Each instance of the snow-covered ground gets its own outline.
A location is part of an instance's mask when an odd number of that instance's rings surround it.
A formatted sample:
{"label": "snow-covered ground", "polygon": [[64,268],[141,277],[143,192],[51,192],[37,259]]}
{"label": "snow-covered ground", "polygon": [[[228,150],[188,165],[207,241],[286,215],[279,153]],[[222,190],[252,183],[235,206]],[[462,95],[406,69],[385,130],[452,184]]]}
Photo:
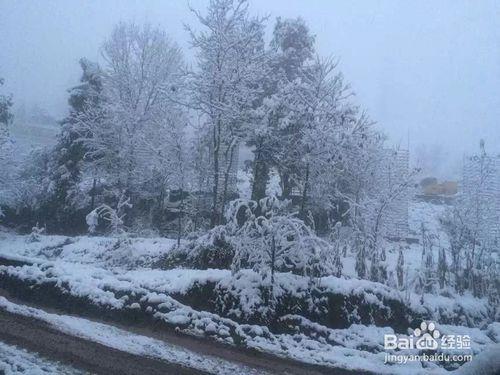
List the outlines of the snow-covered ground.
{"label": "snow-covered ground", "polygon": [[[222,342],[233,343],[228,333],[232,329],[238,330],[245,339],[248,347],[307,362],[359,370],[368,370],[380,373],[417,373],[421,368],[419,363],[400,365],[394,365],[389,368],[384,364],[383,333],[394,333],[393,328],[385,327],[366,326],[355,324],[346,329],[331,329],[305,320],[302,325],[313,325],[329,339],[314,339],[300,332],[296,334],[273,334],[264,326],[240,324],[212,313],[194,310],[169,296],[173,293],[181,293],[187,290],[196,282],[203,283],[209,281],[218,282],[222,285],[232,283],[244,303],[242,309],[251,310],[258,297],[253,288],[258,288],[257,276],[249,271],[236,281],[232,279],[229,271],[219,270],[173,270],[167,271],[146,269],[125,271],[111,270],[93,266],[60,261],[53,261],[39,265],[16,267],[1,267],[2,271],[21,279],[40,282],[52,280],[67,286],[72,295],[89,298],[99,305],[120,309],[142,308],[139,304],[130,302],[127,297],[117,297],[114,292],[123,291],[132,294],[142,295],[141,304],[154,306],[151,312],[156,318],[170,324],[186,327],[185,332],[197,335],[213,334]],[[362,293],[372,301],[379,301],[379,295],[390,297],[393,290],[382,285],[360,280],[347,280],[330,277],[322,280],[322,284],[333,291],[345,294]],[[475,328],[455,327],[453,331],[462,334],[473,333],[474,340],[472,347],[475,353],[479,353],[485,348],[495,344],[487,335],[496,332],[496,336],[500,337],[500,326],[491,324],[485,332]],[[288,274],[277,275],[278,283],[284,288],[306,289],[307,280]],[[436,310],[453,309],[453,304],[464,303],[464,299],[458,301],[436,296],[437,301],[433,305]],[[415,307],[419,306],[418,296],[412,297],[412,303]],[[106,343],[108,337],[102,337],[100,342]],[[338,345],[333,345],[329,340],[333,340]],[[5,306],[6,301],[2,301],[1,305]],[[82,328],[83,333],[88,328]]]}
{"label": "snow-covered ground", "polygon": [[[187,333],[212,337],[218,341],[235,344],[228,331],[236,331],[248,347],[310,363],[383,373],[421,373],[423,368],[419,362],[385,365],[384,333],[394,333],[393,328],[354,324],[345,329],[331,329],[298,316],[288,318],[300,320],[302,328],[308,327],[318,335],[305,334],[301,331],[294,334],[274,334],[265,326],[243,324],[207,311],[198,311],[174,299],[171,294],[184,294],[196,284],[216,283],[221,288],[231,289],[239,300],[240,314],[250,313],[263,302],[258,291],[260,278],[252,271],[242,271],[236,279],[228,270],[152,269],[153,264],[174,246],[175,241],[161,238],[132,238],[41,236],[36,242],[28,237],[0,231],[0,256],[36,263],[20,267],[0,266],[0,272],[33,283],[55,282],[71,295],[90,299],[94,304],[116,309],[144,309],[157,319],[181,328]],[[353,254],[348,254],[344,259],[343,278],[330,277],[320,278],[319,283],[326,292],[362,296],[364,300],[376,305],[383,305],[383,299],[403,301],[413,312],[429,314],[438,324],[444,316],[449,320],[460,320],[464,326],[438,325],[442,331],[471,336],[471,353],[478,355],[483,351],[498,348],[500,340],[500,324],[488,322],[487,301],[467,294],[459,297],[426,294],[423,305],[418,294],[411,293],[407,295],[381,284],[355,278]],[[447,240],[439,224],[439,217],[446,207],[432,204],[414,202],[410,210],[410,231],[418,238],[421,222],[445,246]],[[308,279],[290,274],[276,274],[276,292],[301,294],[307,289]],[[421,264],[421,247],[417,244],[405,245],[405,264],[414,277]],[[395,268],[400,243],[387,243],[388,269]],[[100,338],[102,343],[108,340],[113,344],[118,333],[114,331]],[[446,371],[431,362],[426,369],[426,373]],[[139,353],[145,353],[140,340],[129,349]],[[87,327],[91,335],[101,331],[82,323],[81,336]],[[2,300],[0,306],[14,308],[6,301]],[[168,355],[170,349],[162,348],[159,352]],[[435,245],[436,257],[439,247]],[[129,296],[138,296],[134,301]]]}
{"label": "snow-covered ground", "polygon": [[[38,257],[38,264],[13,267],[0,266],[0,272],[33,283],[45,283],[55,281],[69,293],[74,296],[88,298],[95,304],[120,309],[129,306],[131,302],[127,296],[116,296],[121,292],[137,295],[150,296],[156,301],[167,302],[166,297],[172,294],[184,294],[196,284],[217,283],[220,287],[231,290],[238,297],[242,313],[250,313],[262,303],[259,291],[261,280],[259,275],[252,271],[241,271],[239,278],[234,278],[229,270],[220,270],[210,269],[206,270],[184,269],[163,270],[144,268],[129,270],[118,268],[109,268],[60,260],[43,261]],[[413,311],[428,314],[436,320],[444,319],[453,320],[458,312],[462,312],[467,319],[478,324],[487,321],[487,299],[478,299],[466,294],[458,298],[427,294],[422,305],[419,294],[411,293],[406,296],[402,293],[382,284],[353,278],[347,279],[330,276],[321,278],[318,283],[328,292],[345,295],[362,295],[365,300],[382,305],[382,299],[395,300],[404,300]],[[276,293],[287,293],[299,296],[308,288],[308,278],[287,273],[277,273],[276,278],[277,282]],[[25,260],[34,260],[30,257],[17,256],[13,258]],[[474,324],[464,320],[463,324]]]}
{"label": "snow-covered ground", "polygon": [[38,262],[42,260],[61,260],[72,263],[93,265],[104,268],[148,267],[158,260],[160,256],[170,250],[177,241],[165,238],[131,238],[127,239],[93,236],[95,237],[84,236],[72,237],[53,235],[47,236],[41,235],[38,241],[32,241],[29,235],[19,235],[6,231],[2,232],[0,227],[0,256],[5,256],[14,259],[23,259]]}
{"label": "snow-covered ground", "polygon": [[[62,260],[73,263],[93,265],[109,269],[118,267],[123,268],[137,268],[149,267],[176,244],[175,240],[164,238],[130,238],[126,240],[118,238],[102,237],[96,236],[92,237],[84,236],[75,237],[57,236],[40,236],[40,242],[30,242],[29,235],[18,235],[0,231],[0,256],[4,255],[13,258],[20,256],[34,261],[45,260]],[[412,202],[409,211],[409,220],[410,236],[419,239],[422,222],[429,232],[435,234],[436,242],[433,248],[436,260],[440,246],[449,249],[447,236],[440,227],[439,218],[445,211],[446,206],[423,202]],[[410,278],[414,278],[416,271],[421,267],[421,246],[417,243],[408,244],[397,242],[386,242],[387,265],[395,269],[400,245],[404,250],[405,265],[411,273]],[[355,259],[352,253],[343,258],[343,275],[352,278],[356,277],[355,266]]]}
{"label": "snow-covered ground", "polygon": [[5,375],[22,374],[39,375],[68,374],[75,375],[84,374],[84,372],[62,364],[48,360],[35,353],[31,353],[21,348],[1,342],[0,343],[0,373]]}
{"label": "snow-covered ground", "polygon": [[[17,235],[0,231],[0,256],[4,256],[14,259],[23,259],[37,262],[44,260],[62,261],[79,264],[85,264],[107,269],[137,269],[148,268],[175,245],[175,241],[167,238],[137,238],[123,239],[97,236],[93,237],[83,236],[76,237],[56,236],[40,236],[40,242],[30,242],[29,235]],[[441,244],[446,250],[449,246],[447,236],[440,227],[439,218],[444,212],[446,206],[422,202],[411,202],[409,213],[409,219],[410,235],[419,239],[422,222],[426,229],[436,237],[436,243],[433,249],[436,261]],[[386,250],[388,271],[395,271],[400,245],[404,250],[405,269],[409,271],[409,279],[414,281],[421,264],[421,246],[417,243],[386,242]],[[355,263],[355,256],[349,252],[346,257],[342,257],[344,277],[356,278]],[[141,271],[136,271],[135,276],[140,277]],[[156,277],[162,274],[156,272]],[[448,253],[448,259],[452,258]]]}

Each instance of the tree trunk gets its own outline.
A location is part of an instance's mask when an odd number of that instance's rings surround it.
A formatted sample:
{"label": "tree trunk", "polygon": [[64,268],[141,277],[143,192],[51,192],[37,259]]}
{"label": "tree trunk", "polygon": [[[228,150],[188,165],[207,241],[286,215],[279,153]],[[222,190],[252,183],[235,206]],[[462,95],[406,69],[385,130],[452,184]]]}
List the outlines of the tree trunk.
{"label": "tree trunk", "polygon": [[308,192],[309,176],[310,171],[309,168],[309,164],[307,164],[306,168],[306,172],[303,190],[301,204],[300,212],[300,216],[305,222],[306,217],[305,212],[307,197]]}
{"label": "tree trunk", "polygon": [[211,216],[211,220],[210,225],[212,228],[219,224],[220,218],[218,207],[218,201],[219,179],[219,158],[220,136],[220,121],[219,119],[217,125],[213,131],[213,155],[214,161],[213,179],[214,177],[213,186],[212,211]]}
{"label": "tree trunk", "polygon": [[267,162],[264,158],[262,151],[259,149],[256,150],[254,163],[253,170],[253,183],[252,190],[251,199],[258,202],[258,201],[266,196],[266,189],[269,178],[269,167]]}
{"label": "tree trunk", "polygon": [[184,211],[184,192],[185,191],[181,190],[181,202],[179,207],[178,220],[177,244],[178,249],[180,246],[180,242],[182,234],[182,218]]}
{"label": "tree trunk", "polygon": [[271,249],[271,281],[270,294],[270,298],[272,298],[274,293],[274,282],[275,278],[274,276],[275,272],[275,268],[276,248],[275,239],[274,234],[272,238]]}
{"label": "tree trunk", "polygon": [[93,211],[95,207],[95,198],[96,182],[96,178],[94,178],[93,181],[93,185],[91,191],[91,211]]}
{"label": "tree trunk", "polygon": [[287,199],[290,197],[292,188],[291,184],[290,175],[286,172],[284,172],[280,174],[281,180],[282,193],[282,197],[283,199]]}
{"label": "tree trunk", "polygon": [[225,205],[227,198],[229,176],[232,166],[233,162],[234,150],[235,146],[232,142],[229,148],[225,154],[226,161],[227,161],[229,157],[229,161],[224,172],[224,179],[223,194],[222,194],[220,206],[221,206],[221,214],[223,214],[225,209]]}

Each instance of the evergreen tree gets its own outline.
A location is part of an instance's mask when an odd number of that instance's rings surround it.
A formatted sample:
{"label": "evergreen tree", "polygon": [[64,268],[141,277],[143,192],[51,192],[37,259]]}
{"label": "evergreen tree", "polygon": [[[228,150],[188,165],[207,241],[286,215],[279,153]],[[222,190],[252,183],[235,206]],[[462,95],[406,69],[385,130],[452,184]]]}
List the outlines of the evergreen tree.
{"label": "evergreen tree", "polygon": [[68,101],[70,108],[69,114],[61,123],[61,130],[58,136],[58,141],[51,153],[50,172],[51,170],[48,196],[42,208],[46,217],[45,221],[55,228],[62,229],[66,228],[79,229],[84,229],[84,213],[78,211],[90,205],[93,210],[95,193],[95,180],[87,192],[91,197],[84,196],[82,200],[81,189],[79,185],[82,181],[82,177],[85,155],[88,150],[80,139],[88,136],[88,131],[81,125],[80,118],[90,107],[97,112],[101,104],[102,78],[102,73],[98,65],[82,57],[80,61],[82,72],[80,84],[69,90],[70,95]]}
{"label": "evergreen tree", "polygon": [[305,23],[302,19],[285,19],[277,18],[268,55],[263,84],[263,93],[264,97],[259,108],[260,121],[252,130],[249,136],[248,144],[254,148],[252,199],[257,200],[262,199],[266,194],[266,188],[271,168],[276,168],[280,175],[283,198],[287,198],[290,194],[293,183],[293,173],[297,171],[294,165],[298,151],[293,142],[301,137],[298,131],[300,124],[294,121],[290,122],[290,116],[293,111],[290,101],[298,81],[308,68],[314,55],[314,37]]}

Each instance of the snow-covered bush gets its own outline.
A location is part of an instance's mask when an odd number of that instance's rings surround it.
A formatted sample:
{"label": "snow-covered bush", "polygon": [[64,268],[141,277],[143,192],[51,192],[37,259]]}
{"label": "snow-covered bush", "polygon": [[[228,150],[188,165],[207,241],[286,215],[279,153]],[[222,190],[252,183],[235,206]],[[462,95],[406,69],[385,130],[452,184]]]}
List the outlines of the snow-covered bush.
{"label": "snow-covered bush", "polygon": [[28,243],[39,242],[40,242],[40,236],[45,230],[45,228],[39,226],[38,221],[34,227],[33,226],[31,232],[27,240]]}
{"label": "snow-covered bush", "polygon": [[226,224],[217,226],[198,238],[180,246],[167,254],[159,265],[165,268],[180,266],[204,269],[209,268],[231,268],[234,273],[241,269],[251,268],[257,271],[264,277],[269,276],[272,284],[274,272],[291,272],[312,277],[333,274],[333,270],[341,268],[338,263],[338,258],[335,267],[334,251],[330,244],[316,236],[311,229],[303,221],[292,214],[286,213],[288,202],[279,201],[276,197],[267,197],[257,202],[244,199],[238,199],[229,203],[225,214]]}
{"label": "snow-covered bush", "polygon": [[333,250],[330,244],[316,236],[311,229],[300,219],[293,214],[285,213],[286,202],[280,201],[274,197],[267,197],[260,200],[258,204],[254,201],[248,200],[236,200],[231,203],[226,214],[229,224],[234,229],[234,235],[231,240],[235,249],[235,254],[232,266],[234,273],[242,268],[252,268],[264,276],[270,275],[272,285],[274,282],[274,273],[278,271],[285,272],[290,271],[294,273],[315,277],[333,273],[334,265]]}
{"label": "snow-covered bush", "polygon": [[121,234],[125,233],[124,218],[126,216],[125,209],[133,207],[130,203],[130,198],[126,198],[122,193],[116,209],[111,208],[108,204],[102,204],[90,212],[86,217],[86,222],[88,226],[88,229],[91,234],[95,233],[99,224],[99,218],[108,223],[109,230],[113,234]]}
{"label": "snow-covered bush", "polygon": [[159,267],[169,269],[179,267],[183,267],[201,269],[215,268],[216,269],[229,269],[234,255],[234,250],[232,245],[228,238],[229,234],[226,226],[221,225],[216,227],[199,237],[168,252],[165,256],[159,263]]}

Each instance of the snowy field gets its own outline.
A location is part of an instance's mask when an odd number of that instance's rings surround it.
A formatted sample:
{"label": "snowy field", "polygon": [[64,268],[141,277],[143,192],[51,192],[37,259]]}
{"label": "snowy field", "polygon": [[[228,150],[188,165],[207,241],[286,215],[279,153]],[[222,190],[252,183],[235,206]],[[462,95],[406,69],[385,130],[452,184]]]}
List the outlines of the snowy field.
{"label": "snowy field", "polygon": [[[125,243],[123,239],[109,237],[89,236],[71,237],[53,235],[49,236],[41,236],[40,241],[30,242],[29,235],[19,235],[0,230],[0,254],[7,257],[35,261],[46,260],[61,261],[78,264],[87,264],[107,269],[120,268],[150,268],[164,254],[175,246],[176,240],[164,238],[132,238],[126,240],[131,243]],[[410,215],[409,219],[410,233],[413,238],[419,239],[421,223],[423,223],[428,231],[434,234],[443,247],[447,248],[448,240],[446,234],[440,229],[439,216],[443,214],[446,206],[414,201],[410,207]],[[396,265],[400,245],[404,248],[405,264],[413,275],[421,266],[421,246],[417,243],[410,244],[395,242],[386,243],[387,264]],[[342,274],[350,278],[356,278],[354,257],[350,254],[343,258],[343,269]],[[436,260],[439,246],[435,246],[434,250]]]}

